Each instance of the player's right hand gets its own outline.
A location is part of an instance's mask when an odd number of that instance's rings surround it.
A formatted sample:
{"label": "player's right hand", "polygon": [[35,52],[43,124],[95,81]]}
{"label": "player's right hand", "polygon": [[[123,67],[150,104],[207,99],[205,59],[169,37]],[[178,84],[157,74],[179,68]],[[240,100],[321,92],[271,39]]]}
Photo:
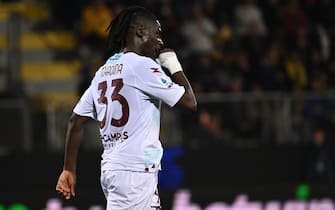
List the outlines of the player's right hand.
{"label": "player's right hand", "polygon": [[66,199],[70,199],[70,198],[75,196],[75,185],[76,181],[75,172],[70,171],[66,170],[63,170],[63,171],[59,177],[56,187],[56,191],[60,194]]}
{"label": "player's right hand", "polygon": [[175,73],[183,70],[181,65],[177,57],[176,53],[172,49],[166,48],[161,50],[159,55],[157,61],[160,65],[168,69],[172,75]]}

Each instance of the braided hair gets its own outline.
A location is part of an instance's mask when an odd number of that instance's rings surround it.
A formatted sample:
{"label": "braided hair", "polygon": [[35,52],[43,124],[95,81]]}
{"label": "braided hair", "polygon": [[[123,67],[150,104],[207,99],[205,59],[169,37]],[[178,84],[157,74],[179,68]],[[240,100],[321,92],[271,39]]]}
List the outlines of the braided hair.
{"label": "braided hair", "polygon": [[137,22],[141,18],[143,18],[154,21],[157,19],[150,11],[143,7],[139,6],[132,6],[125,9],[118,14],[111,22],[107,29],[108,34],[106,40],[105,50],[104,54],[105,60],[111,56],[116,53],[120,52],[122,49],[126,47],[127,43],[126,44],[127,38],[127,34],[131,25]]}

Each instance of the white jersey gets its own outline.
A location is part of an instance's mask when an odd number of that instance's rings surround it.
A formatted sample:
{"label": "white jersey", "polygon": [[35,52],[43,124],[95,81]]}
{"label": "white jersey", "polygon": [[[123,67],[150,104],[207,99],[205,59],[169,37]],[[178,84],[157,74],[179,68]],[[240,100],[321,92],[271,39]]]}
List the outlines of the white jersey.
{"label": "white jersey", "polygon": [[140,56],[132,52],[115,54],[97,71],[92,81],[90,86],[83,95],[74,109],[74,113],[83,116],[90,117],[100,122],[100,136],[104,149],[102,156],[101,170],[114,170],[157,171],[160,167],[160,163],[163,152],[162,146],[159,139],[160,119],[160,107],[162,101],[170,106],[174,106],[180,99],[185,91],[184,87],[173,83],[170,78],[162,71],[161,66],[148,57]]}

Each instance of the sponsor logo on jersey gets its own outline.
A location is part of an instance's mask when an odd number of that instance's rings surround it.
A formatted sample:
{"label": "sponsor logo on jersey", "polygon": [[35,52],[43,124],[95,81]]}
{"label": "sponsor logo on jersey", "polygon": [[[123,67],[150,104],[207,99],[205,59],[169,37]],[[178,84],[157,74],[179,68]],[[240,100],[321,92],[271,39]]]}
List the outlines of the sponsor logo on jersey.
{"label": "sponsor logo on jersey", "polygon": [[113,133],[106,135],[107,134],[101,135],[100,136],[100,140],[101,138],[104,149],[108,149],[112,148],[118,144],[121,143],[127,139],[128,139],[128,132],[126,131],[122,132],[119,132]]}
{"label": "sponsor logo on jersey", "polygon": [[149,68],[151,69],[153,73],[159,73],[162,72],[158,69],[160,68],[157,68],[151,67],[153,68]]}
{"label": "sponsor logo on jersey", "polygon": [[105,134],[100,136],[100,139],[105,142],[112,141],[110,142],[115,141],[124,140],[128,139],[128,133],[129,132],[125,131],[121,133],[120,132],[112,133],[107,135]]}

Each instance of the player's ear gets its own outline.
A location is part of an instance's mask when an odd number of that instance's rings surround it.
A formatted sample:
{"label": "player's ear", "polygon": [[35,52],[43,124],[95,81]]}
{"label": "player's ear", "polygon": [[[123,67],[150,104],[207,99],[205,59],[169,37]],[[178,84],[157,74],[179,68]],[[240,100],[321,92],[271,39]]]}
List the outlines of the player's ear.
{"label": "player's ear", "polygon": [[144,43],[148,41],[148,35],[149,33],[145,26],[141,25],[140,24],[136,31],[136,34],[142,41]]}
{"label": "player's ear", "polygon": [[136,35],[141,38],[144,36],[145,36],[145,28],[142,24],[138,24],[137,26],[136,24]]}

